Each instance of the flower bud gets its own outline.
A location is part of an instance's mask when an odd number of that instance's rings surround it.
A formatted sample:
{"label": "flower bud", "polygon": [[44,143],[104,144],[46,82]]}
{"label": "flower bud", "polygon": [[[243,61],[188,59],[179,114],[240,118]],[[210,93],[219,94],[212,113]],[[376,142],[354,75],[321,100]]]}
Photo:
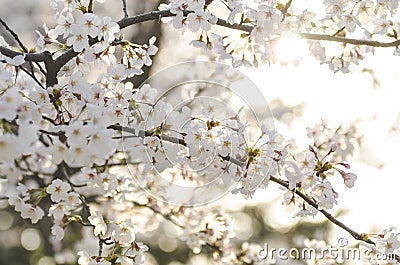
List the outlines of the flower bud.
{"label": "flower bud", "polygon": [[330,147],[330,152],[335,152],[337,148],[338,147],[336,143],[332,143]]}

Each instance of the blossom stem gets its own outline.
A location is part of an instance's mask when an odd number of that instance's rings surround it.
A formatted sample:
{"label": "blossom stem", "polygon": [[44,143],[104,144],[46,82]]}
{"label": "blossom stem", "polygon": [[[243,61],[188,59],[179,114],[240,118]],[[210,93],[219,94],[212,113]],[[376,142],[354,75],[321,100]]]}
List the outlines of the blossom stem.
{"label": "blossom stem", "polygon": [[[350,234],[354,239],[363,241],[369,244],[375,245],[375,244],[372,240],[364,238],[361,234],[356,232],[338,220],[330,214],[330,213],[323,209],[320,209],[318,204],[308,196],[303,193],[299,190],[294,188],[293,192],[300,197],[311,206],[313,207],[325,216],[329,221],[338,226]],[[289,183],[281,179],[271,176],[270,175],[270,180],[286,188],[287,189],[289,189]]]}
{"label": "blossom stem", "polygon": [[169,214],[165,214],[158,210],[147,204],[142,204],[133,201],[133,204],[138,207],[144,207],[149,209],[153,211],[154,213],[159,214],[165,218],[167,220],[171,222],[177,226],[181,228],[185,228],[184,227],[183,225],[178,223],[178,222],[171,217],[174,215]]}
{"label": "blossom stem", "polygon": [[[365,238],[359,233],[358,233],[341,222],[324,209],[320,209],[318,204],[311,198],[297,189],[293,191],[300,197],[308,204],[313,207],[325,216],[329,221],[338,226],[350,234],[354,239],[363,241],[369,244],[376,245],[372,240]],[[139,137],[149,136],[149,132],[138,130],[131,128],[118,125],[113,125],[108,128],[120,131],[125,131],[133,134]],[[179,139],[174,137],[170,137],[170,135],[167,139],[165,135],[160,138],[169,142],[180,144],[186,146],[186,144],[183,139]],[[281,179],[271,176],[270,175],[270,180],[288,189],[289,189],[289,183]],[[229,156],[224,157],[220,156],[223,160],[229,161],[239,166],[243,166],[243,162],[233,158]]]}
{"label": "blossom stem", "polygon": [[[363,45],[375,47],[395,47],[400,45],[400,39],[392,42],[383,42],[375,41],[334,36],[326,34],[305,33],[301,32],[294,32],[298,37],[311,40],[318,40],[351,44],[356,45]],[[129,26],[135,24],[151,20],[156,20],[162,17],[168,17],[175,16],[175,14],[171,13],[170,10],[163,10],[159,11],[154,11],[122,19],[118,23],[121,29]],[[225,20],[218,18],[217,22],[216,24],[220,26],[250,33],[254,28],[252,25],[240,24],[235,23],[231,24]],[[187,11],[183,13],[187,15],[191,12]]]}
{"label": "blossom stem", "polygon": [[[17,33],[16,33],[9,27],[5,21],[0,18],[0,22],[7,31],[11,34],[14,39],[18,44],[22,50],[26,53],[29,53],[28,49],[26,47],[22,42],[19,37]],[[39,69],[42,73],[42,74],[46,75],[46,71],[44,71],[44,70],[39,63],[36,62],[36,64]],[[30,64],[32,72],[32,76],[34,74],[33,72],[33,68],[34,69],[32,64]]]}
{"label": "blossom stem", "polygon": [[[27,53],[24,60],[31,62],[44,62],[47,71],[46,78],[46,86],[50,87],[57,84],[57,72],[68,62],[79,54],[71,48],[54,60],[49,52],[45,51],[41,53]],[[297,32],[293,32],[297,37],[311,40],[335,42],[357,45],[362,45],[374,47],[396,47],[400,45],[400,38],[392,42],[382,42],[369,40],[348,38],[333,35]],[[177,15],[168,10],[162,10],[158,11],[153,11],[129,17],[125,17],[118,22],[119,27],[122,29],[135,24],[153,20],[158,20],[163,17],[171,17]],[[250,24],[240,24],[236,23],[230,24],[226,20],[218,18],[216,24],[220,26],[250,33],[255,28]],[[0,45],[0,53],[12,58],[18,55],[22,55],[24,53],[17,52]],[[99,41],[95,39],[91,39],[90,44],[92,45]],[[194,11],[185,11],[184,14],[185,16]]]}
{"label": "blossom stem", "polygon": [[[137,130],[133,128],[123,126],[119,125],[112,125],[107,128],[123,132],[126,132],[131,134],[137,137],[143,138],[147,136],[153,136],[155,132],[141,130]],[[185,146],[187,146],[186,142],[183,139],[165,135],[154,135],[160,138],[160,140]],[[246,161],[241,160],[234,158],[230,156],[225,156],[219,155],[220,158],[226,161],[228,161],[241,167],[245,165]]]}
{"label": "blossom stem", "polygon": [[123,7],[124,17],[125,18],[129,17],[127,10],[127,5],[126,0],[122,0]]}

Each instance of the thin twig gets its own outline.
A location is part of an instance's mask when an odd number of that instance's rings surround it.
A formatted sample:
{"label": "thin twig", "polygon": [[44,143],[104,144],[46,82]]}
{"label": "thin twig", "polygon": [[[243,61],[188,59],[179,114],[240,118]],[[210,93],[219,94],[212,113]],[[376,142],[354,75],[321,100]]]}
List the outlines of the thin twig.
{"label": "thin twig", "polygon": [[[34,54],[27,53],[25,59],[26,61],[41,62],[45,62],[47,71],[46,86],[49,87],[57,83],[56,75],[61,68],[63,66],[70,60],[79,54],[71,48],[61,55],[55,60],[45,52]],[[319,41],[324,41],[346,43],[356,45],[364,45],[374,47],[396,47],[400,45],[400,39],[392,42],[381,42],[368,40],[348,38],[323,34],[292,32],[300,38]],[[170,10],[162,10],[158,11],[154,11],[124,18],[117,22],[121,29],[125,28],[129,26],[147,21],[158,20],[163,17],[171,17],[177,15],[170,12]],[[231,24],[222,19],[218,19],[216,24],[220,26],[250,33],[254,28],[252,25],[244,24],[236,24],[238,23]],[[12,58],[22,54],[2,46],[0,46],[0,52],[5,55]],[[190,13],[190,11],[184,11],[185,16]],[[91,44],[96,43],[96,40],[92,40]]]}
{"label": "thin twig", "polygon": [[[318,204],[309,197],[297,189],[293,191],[306,202],[320,212],[330,221],[334,224],[340,227],[347,232],[354,238],[357,240],[360,240],[370,244],[376,244],[369,239],[364,238],[363,236],[350,228],[335,218],[330,213],[323,209],[320,209]],[[120,131],[125,131],[139,137],[150,136],[152,133],[131,128],[118,125],[113,125],[108,128]],[[270,180],[288,189],[289,189],[289,183],[276,177],[270,176]],[[162,135],[161,139],[170,142],[187,146],[183,139],[173,138],[175,137],[169,137],[168,140],[164,139],[166,137]],[[229,161],[239,166],[243,166],[245,162],[240,161],[228,156],[224,157],[220,156],[223,160]]]}
{"label": "thin twig", "polygon": [[[18,35],[9,27],[5,21],[0,18],[0,22],[3,26],[12,36],[21,48],[25,53],[29,53],[29,51],[25,45],[23,44]],[[43,69],[40,65],[39,63],[36,63],[40,70],[43,74],[46,74]],[[32,74],[33,76],[34,74],[34,68],[32,64],[32,62],[29,62],[31,68]]]}
{"label": "thin twig", "polygon": [[[326,34],[304,33],[300,32],[292,32],[301,38],[312,40],[318,40],[334,42],[346,43],[356,45],[363,45],[375,47],[395,47],[400,45],[400,39],[392,42],[382,42],[374,41],[359,39],[355,39],[336,36],[333,36]],[[170,10],[163,10],[159,11],[154,11],[130,17],[122,19],[118,23],[121,29],[129,26],[135,24],[151,20],[156,20],[160,17],[171,17],[176,15],[172,13],[171,14]],[[242,31],[250,33],[254,28],[252,25],[240,24],[235,23],[233,24],[228,23],[227,21],[222,19],[217,19],[217,25],[224,27]],[[186,15],[191,12],[187,11],[183,13]]]}
{"label": "thin twig", "polygon": [[25,53],[29,53],[28,49],[26,48],[22,42],[19,37],[7,24],[7,23],[0,18],[0,22],[4,27],[12,36],[21,48]]}
{"label": "thin twig", "polygon": [[[155,132],[141,130],[137,130],[133,128],[123,126],[119,125],[112,125],[107,128],[111,129],[132,134],[134,136],[138,137],[143,138],[147,136],[153,136],[157,137],[162,141],[178,144],[185,146],[187,146],[186,142],[183,139],[165,135],[158,135],[153,133]],[[239,160],[230,156],[226,156],[218,155],[223,160],[231,162],[241,167],[245,165],[246,161]]]}
{"label": "thin twig", "polygon": [[8,57],[13,58],[16,56],[21,55],[25,55],[25,61],[40,62],[45,62],[47,56],[45,52],[39,53],[27,53],[27,54],[15,51],[7,48],[3,46],[0,46],[0,52],[4,55]]}
{"label": "thin twig", "polygon": [[93,0],[90,0],[88,6],[88,11],[89,13],[93,13]]}
{"label": "thin twig", "polygon": [[129,17],[127,9],[127,5],[126,0],[122,0],[123,7],[124,17],[125,18]]}
{"label": "thin twig", "polygon": [[172,219],[172,216],[174,215],[168,214],[164,214],[160,211],[154,208],[147,204],[142,204],[133,201],[133,203],[135,206],[147,208],[151,210],[155,213],[160,215],[167,220],[171,222],[177,226],[181,228],[185,228],[184,227],[183,225],[178,223],[176,220]]}
{"label": "thin twig", "polygon": [[[74,187],[77,187],[71,181],[69,176],[67,172],[67,165],[64,163],[63,162],[60,166],[65,179],[71,186],[71,188],[75,193],[76,191]],[[82,195],[79,193],[78,192],[79,196],[80,201],[81,200],[83,207],[89,216],[91,214],[89,205],[86,202],[86,198]]]}
{"label": "thin twig", "polygon": [[25,68],[21,66],[19,66],[19,68],[31,77],[41,88],[45,89],[45,88],[42,83],[38,80],[34,74],[33,70],[32,72],[30,72]]}
{"label": "thin twig", "polygon": [[345,31],[345,27],[343,27],[338,30],[333,34],[332,35],[332,36],[336,36],[340,34],[344,29]]}
{"label": "thin twig", "polygon": [[270,180],[284,187],[289,190],[291,190],[300,197],[311,206],[313,207],[321,213],[330,221],[334,224],[338,226],[350,234],[351,236],[357,240],[360,240],[365,242],[371,244],[375,245],[375,243],[369,239],[365,239],[362,235],[356,232],[338,220],[330,214],[330,213],[323,209],[320,209],[318,204],[308,196],[301,192],[300,190],[296,189],[293,190],[289,188],[289,183],[276,177],[270,176]]}

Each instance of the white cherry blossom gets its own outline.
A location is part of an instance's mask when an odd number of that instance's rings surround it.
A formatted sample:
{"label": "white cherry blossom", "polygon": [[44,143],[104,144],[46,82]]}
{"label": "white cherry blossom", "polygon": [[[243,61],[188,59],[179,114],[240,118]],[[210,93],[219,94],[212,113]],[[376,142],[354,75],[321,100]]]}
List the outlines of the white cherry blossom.
{"label": "white cherry blossom", "polygon": [[46,188],[46,192],[51,195],[51,200],[55,202],[59,202],[62,200],[66,200],[68,196],[68,192],[71,190],[71,186],[67,183],[59,179],[54,179],[51,184]]}

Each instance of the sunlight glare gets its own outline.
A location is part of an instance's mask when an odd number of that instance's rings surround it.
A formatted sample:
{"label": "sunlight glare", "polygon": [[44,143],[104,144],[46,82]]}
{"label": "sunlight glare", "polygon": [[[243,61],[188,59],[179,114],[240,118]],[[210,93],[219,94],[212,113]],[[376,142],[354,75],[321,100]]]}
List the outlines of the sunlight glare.
{"label": "sunlight glare", "polygon": [[303,39],[301,39],[293,35],[286,35],[288,36],[283,36],[279,39],[276,47],[276,51],[277,59],[280,61],[287,63],[291,63],[297,61],[297,60],[306,56],[308,52],[307,42]]}

